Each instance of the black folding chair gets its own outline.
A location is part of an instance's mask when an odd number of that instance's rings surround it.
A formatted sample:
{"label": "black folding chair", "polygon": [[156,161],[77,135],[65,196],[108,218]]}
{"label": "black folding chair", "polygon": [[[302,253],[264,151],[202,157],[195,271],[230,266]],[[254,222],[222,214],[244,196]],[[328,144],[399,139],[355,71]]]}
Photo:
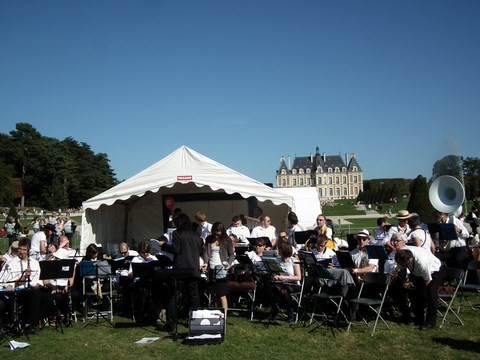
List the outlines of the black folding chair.
{"label": "black folding chair", "polygon": [[[347,331],[349,331],[355,319],[356,311],[359,306],[363,306],[373,311],[375,315],[375,319],[371,335],[374,336],[379,319],[386,325],[387,329],[390,329],[388,325],[381,315],[381,314],[390,282],[390,276],[383,273],[378,273],[370,272],[372,273],[367,273],[363,279],[361,287],[357,298],[350,300],[351,316]],[[362,322],[368,326],[371,326],[365,317],[362,316]],[[366,295],[367,290],[369,294],[376,294],[376,297]]]}

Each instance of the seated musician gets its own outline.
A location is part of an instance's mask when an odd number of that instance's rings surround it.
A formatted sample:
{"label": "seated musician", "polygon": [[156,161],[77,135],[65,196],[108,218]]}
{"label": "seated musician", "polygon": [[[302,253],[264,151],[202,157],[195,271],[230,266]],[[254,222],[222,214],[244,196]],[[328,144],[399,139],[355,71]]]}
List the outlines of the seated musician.
{"label": "seated musician", "polygon": [[326,248],[329,239],[326,234],[319,234],[317,237],[316,247],[312,251],[317,260],[321,260],[330,259],[330,263],[324,265],[333,278],[332,280],[322,279],[318,279],[320,286],[326,285],[329,291],[336,292],[345,297],[349,292],[350,289],[355,285],[355,281],[349,271],[345,269],[341,269],[334,250]]}
{"label": "seated musician", "polygon": [[358,233],[354,236],[358,243],[357,248],[353,249],[350,253],[357,268],[352,269],[352,272],[358,276],[362,277],[361,276],[367,273],[376,271],[378,264],[378,259],[370,259],[366,250],[366,246],[370,244],[370,235],[368,230],[364,229]]}
{"label": "seated musician", "polygon": [[8,250],[5,254],[1,255],[0,256],[0,271],[4,264],[5,264],[9,261],[14,257],[17,256],[18,246],[18,240],[16,240],[10,245]]}
{"label": "seated musician", "polygon": [[280,306],[286,309],[288,313],[287,322],[293,322],[295,318],[294,313],[294,306],[290,294],[294,292],[300,291],[301,271],[300,264],[295,262],[293,258],[293,246],[287,241],[279,241],[277,248],[279,253],[279,263],[283,270],[283,272],[273,277],[274,282],[272,288],[272,308],[270,316],[273,321],[277,318]]}
{"label": "seated musician", "polygon": [[23,320],[27,333],[34,334],[38,332],[40,322],[51,309],[53,302],[50,295],[42,290],[43,285],[40,279],[40,266],[38,261],[29,257],[29,239],[23,238],[19,240],[18,249],[18,255],[5,264],[0,273],[0,279],[4,280],[5,293],[7,294],[9,302],[14,301],[14,295],[18,295],[18,300],[24,307]]}
{"label": "seated musician", "polygon": [[[45,288],[52,296],[54,305],[56,320],[58,320],[59,315],[63,315],[64,321],[72,320],[68,318],[70,316],[71,312],[69,308],[69,293],[68,295],[69,288],[73,286],[74,276],[70,278],[50,279],[43,280]],[[47,261],[54,261],[64,259],[68,259],[68,251],[65,249],[60,249],[55,252],[52,255]]]}
{"label": "seated musician", "polygon": [[[145,264],[158,261],[156,257],[150,253],[151,249],[149,241],[141,241],[138,246],[138,255],[132,259],[129,271],[129,278],[133,280],[131,290],[135,319],[138,323],[151,323],[157,320],[161,305],[161,301],[162,285],[155,280],[154,273],[152,272],[151,277],[138,277],[134,278],[133,269],[133,264]],[[165,304],[166,300],[165,298],[163,302]],[[163,291],[164,295],[167,291]]]}
{"label": "seated musician", "polygon": [[116,259],[121,259],[132,256],[137,256],[139,255],[137,251],[135,250],[130,249],[127,243],[125,242],[121,242],[118,246],[118,252],[115,258]]}

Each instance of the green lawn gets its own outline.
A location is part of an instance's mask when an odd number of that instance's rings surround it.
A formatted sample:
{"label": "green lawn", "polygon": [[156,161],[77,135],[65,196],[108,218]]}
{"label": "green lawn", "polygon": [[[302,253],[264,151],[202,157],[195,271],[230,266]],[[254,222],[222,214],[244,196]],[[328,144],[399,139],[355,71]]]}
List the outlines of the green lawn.
{"label": "green lawn", "polygon": [[[64,334],[52,327],[45,328],[36,335],[30,336],[30,341],[23,336],[15,340],[29,342],[30,347],[13,351],[6,348],[6,343],[1,344],[0,358],[30,359],[34,358],[47,359],[130,359],[134,358],[189,359],[232,359],[240,357],[244,359],[294,359],[311,359],[315,358],[346,359],[478,359],[480,352],[480,336],[478,332],[478,323],[480,319],[480,311],[471,311],[461,313],[466,326],[448,322],[443,328],[422,332],[412,326],[389,323],[390,331],[380,324],[374,337],[370,336],[369,329],[363,325],[354,326],[348,334],[345,328],[332,332],[322,327],[309,334],[313,326],[305,327],[301,324],[290,325],[282,321],[272,324],[265,320],[255,320],[251,322],[243,317],[231,315],[227,320],[226,338],[223,344],[194,346],[182,344],[181,340],[173,341],[168,334],[153,327],[132,327],[129,320],[115,317],[115,328],[104,322],[82,328],[83,323],[79,322],[72,328],[64,328]],[[133,343],[144,337],[160,337],[157,342],[146,345],[138,345]],[[183,336],[188,330],[186,321],[181,321],[178,332]]]}
{"label": "green lawn", "polygon": [[[272,324],[265,320],[258,320],[266,316],[266,311],[261,309],[252,323],[244,317],[230,315],[227,320],[227,331],[224,343],[220,345],[189,346],[170,338],[167,333],[152,326],[138,327],[126,318],[114,317],[115,328],[105,322],[95,323],[84,328],[81,320],[71,328],[64,328],[64,334],[53,327],[46,327],[38,334],[29,337],[22,336],[14,340],[30,343],[30,347],[13,351],[9,350],[5,341],[0,345],[0,359],[7,359],[63,359],[67,358],[80,359],[130,359],[134,358],[189,359],[233,359],[239,357],[246,359],[311,359],[315,358],[346,359],[478,359],[480,354],[480,335],[478,329],[480,318],[480,311],[467,310],[461,313],[465,326],[454,323],[447,323],[443,328],[422,332],[414,327],[389,322],[390,331],[380,324],[376,335],[372,338],[366,326],[354,326],[351,332],[347,333],[345,326],[333,333],[323,327],[311,333],[312,326],[306,327],[301,324],[290,325],[282,321]],[[353,207],[346,203],[333,208],[324,207],[324,211],[327,216],[345,216],[352,224],[348,229],[365,227],[371,230],[376,227],[376,218],[354,219],[347,217],[357,215]],[[137,345],[133,343],[144,337],[161,337],[157,342],[146,345]],[[187,322],[184,318],[179,325],[179,331],[183,336],[188,330]],[[346,226],[335,224],[337,233],[346,233]],[[405,208],[406,204],[400,203],[395,211]],[[5,240],[0,239],[0,248],[5,249]],[[480,303],[480,296],[477,296],[476,303]]]}

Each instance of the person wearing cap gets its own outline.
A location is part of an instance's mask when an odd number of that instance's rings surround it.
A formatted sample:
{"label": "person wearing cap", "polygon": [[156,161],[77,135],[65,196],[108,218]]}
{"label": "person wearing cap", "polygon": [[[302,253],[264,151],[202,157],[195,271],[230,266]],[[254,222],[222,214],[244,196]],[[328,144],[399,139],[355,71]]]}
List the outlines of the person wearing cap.
{"label": "person wearing cap", "polygon": [[399,232],[402,233],[407,234],[410,232],[410,228],[408,224],[408,220],[411,216],[408,210],[400,210],[395,216],[398,222],[397,224],[390,227],[384,239],[387,248],[394,251],[394,247],[390,240],[393,235]]}
{"label": "person wearing cap", "polygon": [[51,238],[55,231],[55,226],[49,223],[44,225],[41,231],[38,232],[33,235],[31,241],[31,251],[32,257],[38,260],[42,260],[47,253],[47,244],[49,243]]}
{"label": "person wearing cap", "polygon": [[363,229],[354,236],[358,243],[357,248],[353,249],[350,253],[355,264],[356,268],[352,269],[353,273],[360,276],[370,272],[376,271],[378,264],[378,259],[369,259],[366,249],[366,246],[369,245],[371,239],[368,229]]}

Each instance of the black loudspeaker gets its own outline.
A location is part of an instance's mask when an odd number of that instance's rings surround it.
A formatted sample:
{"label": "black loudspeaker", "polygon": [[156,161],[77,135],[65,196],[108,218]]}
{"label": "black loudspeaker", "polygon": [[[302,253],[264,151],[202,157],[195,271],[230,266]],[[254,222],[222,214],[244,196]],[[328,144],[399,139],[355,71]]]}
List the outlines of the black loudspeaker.
{"label": "black loudspeaker", "polygon": [[226,313],[224,309],[220,308],[201,308],[190,310],[189,317],[189,324],[188,335],[184,340],[184,344],[219,344],[224,341],[226,332]]}

